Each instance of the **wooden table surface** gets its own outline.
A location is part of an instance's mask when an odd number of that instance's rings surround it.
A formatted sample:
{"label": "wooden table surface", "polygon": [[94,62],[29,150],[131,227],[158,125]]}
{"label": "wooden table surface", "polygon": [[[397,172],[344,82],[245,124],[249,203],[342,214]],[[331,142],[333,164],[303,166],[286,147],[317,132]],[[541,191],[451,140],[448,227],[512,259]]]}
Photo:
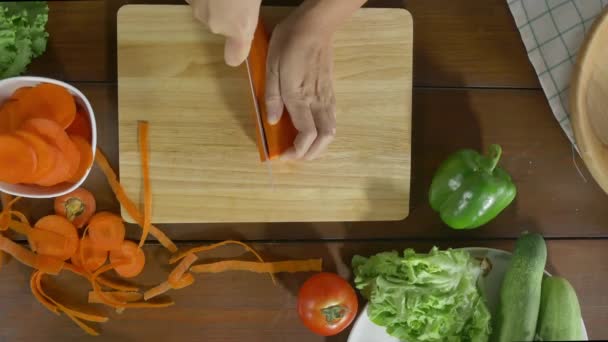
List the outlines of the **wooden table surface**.
{"label": "wooden table surface", "polygon": [[[569,279],[577,290],[590,338],[608,340],[608,295],[604,290],[608,277],[608,198],[592,179],[554,118],[529,61],[505,0],[422,0],[392,1],[369,1],[369,7],[406,7],[414,17],[414,59],[412,191],[409,218],[398,222],[259,224],[197,224],[160,226],[182,247],[206,241],[225,239],[255,240],[255,246],[269,259],[324,257],[326,269],[350,278],[349,263],[353,254],[369,255],[384,250],[412,247],[424,251],[433,246],[485,246],[510,250],[516,237],[524,230],[537,231],[546,236],[549,249],[548,271]],[[295,309],[295,296],[299,287],[309,274],[281,276],[276,287],[265,276],[239,273],[200,277],[195,285],[172,295],[178,305],[164,310],[127,311],[102,326],[103,339],[126,340],[153,340],[172,338],[183,340],[226,341],[345,341],[349,332],[330,338],[315,337],[300,324]],[[116,10],[126,3],[183,3],[179,0],[101,0],[97,1],[52,1],[48,28],[50,38],[47,52],[30,66],[29,74],[57,78],[73,84],[86,94],[94,106],[98,122],[100,147],[107,153],[113,165],[117,166]],[[497,142],[505,149],[502,164],[511,174],[518,187],[518,196],[514,204],[486,227],[470,231],[455,231],[444,226],[428,205],[427,192],[434,170],[448,154],[459,148],[469,147],[478,149]],[[11,261],[1,270],[0,294],[0,341],[46,341],[80,339],[85,335],[67,319],[54,316],[34,300],[28,289],[29,270]],[[153,241],[146,248],[150,267],[139,281],[150,286],[167,276],[166,255]],[[85,185],[97,195],[100,209],[117,211],[119,207],[100,173],[95,170]],[[50,201],[29,201],[24,204],[34,218],[50,212]],[[63,276],[52,288],[61,292],[67,287],[84,294],[85,285]],[[300,1],[277,0],[263,2],[268,5],[297,5]],[[236,250],[227,248],[214,256],[238,255]],[[130,227],[129,236],[138,237],[138,229]]]}

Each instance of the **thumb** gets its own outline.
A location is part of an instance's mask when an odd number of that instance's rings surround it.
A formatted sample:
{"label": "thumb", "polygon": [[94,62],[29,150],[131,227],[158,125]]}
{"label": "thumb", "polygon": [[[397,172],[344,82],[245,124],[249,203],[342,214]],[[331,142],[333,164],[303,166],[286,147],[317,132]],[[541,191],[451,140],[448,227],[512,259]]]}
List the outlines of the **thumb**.
{"label": "thumb", "polygon": [[243,63],[249,54],[252,42],[252,38],[239,38],[227,37],[225,44],[225,51],[224,56],[226,64],[233,67],[238,66]]}

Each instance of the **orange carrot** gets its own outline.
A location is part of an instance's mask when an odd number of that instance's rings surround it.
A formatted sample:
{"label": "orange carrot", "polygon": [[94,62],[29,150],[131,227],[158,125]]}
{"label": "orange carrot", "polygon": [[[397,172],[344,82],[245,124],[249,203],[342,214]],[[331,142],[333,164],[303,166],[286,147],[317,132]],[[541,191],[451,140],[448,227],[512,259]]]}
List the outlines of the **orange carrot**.
{"label": "orange carrot", "polygon": [[119,249],[111,250],[110,253],[110,263],[114,266],[114,270],[121,276],[125,278],[131,278],[140,274],[144,267],[145,263],[145,255],[141,248],[138,247],[138,245],[131,241],[125,239]]}
{"label": "orange carrot", "polygon": [[[118,181],[116,174],[109,163],[102,151],[98,148],[95,155],[95,160],[105,176],[113,192],[122,206],[123,206],[130,216],[141,226],[143,226],[143,220],[142,216],[134,203],[130,200],[121,184]],[[177,252],[177,246],[158,228],[152,225],[150,228],[150,234],[158,240],[160,244],[173,253]]]}
{"label": "orange carrot", "polygon": [[76,183],[81,180],[92,166],[93,158],[93,153],[91,145],[83,138],[79,136],[69,136],[78,150],[80,155],[80,159],[78,168],[74,175],[67,182]]}
{"label": "orange carrot", "polygon": [[182,276],[182,278],[177,282],[172,285],[169,281],[165,281],[158,285],[150,289],[144,293],[144,300],[148,300],[163,294],[167,292],[172,289],[181,289],[191,285],[194,283],[195,279],[191,273],[187,273]]}
{"label": "orange carrot", "polygon": [[41,255],[37,255],[22,246],[15,243],[6,237],[0,236],[0,250],[12,256],[19,261],[27,266],[37,269],[49,274],[59,274],[64,265],[64,261],[52,257]]}
{"label": "orange carrot", "polygon": [[125,236],[125,227],[121,217],[115,214],[108,212],[101,212],[93,215],[88,224],[90,238],[95,247],[99,249],[111,250],[120,248]]}
{"label": "orange carrot", "polygon": [[18,100],[23,104],[23,110],[29,118],[43,118],[52,120],[58,124],[62,130],[68,128],[73,121],[76,115],[76,104],[73,97],[68,90],[58,85],[46,83],[42,83],[16,96],[19,96]]}
{"label": "orange carrot", "polygon": [[37,159],[36,154],[33,148],[21,139],[13,135],[0,135],[0,166],[0,181],[13,184],[19,183],[29,178],[35,173],[37,166]]}
{"label": "orange carrot", "polygon": [[13,99],[11,99],[2,104],[0,108],[0,133],[3,134],[11,133],[18,129],[21,125],[23,121],[27,119],[26,115],[22,110],[22,103]]}
{"label": "orange carrot", "polygon": [[[293,124],[290,116],[286,109],[283,109],[283,113],[278,123],[274,125],[268,123],[265,94],[266,67],[269,42],[269,37],[265,30],[263,23],[260,19],[254,33],[254,37],[249,56],[249,64],[251,68],[253,84],[262,118],[262,123],[268,149],[268,156],[271,160],[276,158],[293,146],[294,140],[298,133]],[[263,143],[259,128],[257,131],[257,141],[261,161],[265,160]],[[255,122],[257,127],[259,125],[256,112]]]}
{"label": "orange carrot", "polygon": [[193,266],[189,269],[195,273],[219,273],[229,271],[246,271],[258,273],[272,273],[270,274],[285,272],[291,273],[302,272],[318,272],[322,270],[322,259],[310,259],[308,260],[296,260],[273,262],[256,262],[232,260],[218,262],[207,264],[202,264]]}
{"label": "orange carrot", "polygon": [[144,244],[150,230],[151,222],[152,200],[149,164],[149,133],[149,127],[148,122],[141,121],[138,122],[139,136],[139,147],[140,151],[142,172],[144,197],[144,215],[143,220],[142,233],[139,245],[140,249]]}
{"label": "orange carrot", "polygon": [[174,269],[170,274],[168,278],[168,282],[172,285],[177,284],[184,275],[189,269],[190,267],[198,258],[195,254],[191,253],[181,260],[181,262]]}
{"label": "orange carrot", "polygon": [[65,217],[77,227],[75,228],[83,228],[96,211],[96,201],[93,195],[87,190],[81,187],[65,195],[55,198],[54,203],[54,210],[56,214]]}
{"label": "orange carrot", "polygon": [[65,218],[57,215],[49,215],[42,218],[36,222],[35,229],[57,233],[65,238],[63,244],[57,244],[45,239],[29,239],[31,244],[33,243],[32,249],[41,255],[51,256],[65,261],[75,254],[79,243],[78,235],[75,226]]}
{"label": "orange carrot", "polygon": [[31,147],[32,147],[36,155],[37,161],[37,166],[35,172],[29,177],[24,179],[22,183],[34,183],[45,177],[54,169],[58,159],[58,149],[50,145],[40,137],[33,133],[25,131],[18,131],[14,134],[20,138]]}
{"label": "orange carrot", "polygon": [[79,136],[83,138],[90,144],[92,140],[92,129],[90,121],[88,116],[84,109],[78,108],[74,120],[70,126],[66,129],[66,133],[71,136]]}
{"label": "orange carrot", "polygon": [[17,101],[21,100],[22,101],[28,93],[33,87],[29,86],[25,87],[21,87],[14,91],[10,98],[11,100],[15,100]]}
{"label": "orange carrot", "polygon": [[108,251],[104,249],[97,248],[93,242],[91,241],[90,236],[84,236],[84,234],[80,242],[79,247],[77,251],[71,258],[72,263],[76,266],[83,268],[89,272],[93,272],[100,267],[106,262],[108,255]]}

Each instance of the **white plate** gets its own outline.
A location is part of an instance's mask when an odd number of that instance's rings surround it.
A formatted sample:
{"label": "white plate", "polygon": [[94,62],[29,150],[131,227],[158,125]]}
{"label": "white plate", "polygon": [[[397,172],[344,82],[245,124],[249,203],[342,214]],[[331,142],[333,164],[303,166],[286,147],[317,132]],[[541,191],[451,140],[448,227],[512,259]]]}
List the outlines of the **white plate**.
{"label": "white plate", "polygon": [[[511,257],[511,253],[505,251],[494,249],[479,247],[473,247],[471,248],[462,248],[476,258],[488,258],[492,266],[491,270],[481,281],[489,310],[493,313],[495,312],[498,304],[500,288],[505,273],[508,267]],[[356,321],[348,338],[348,342],[400,342],[400,340],[387,334],[385,328],[377,325],[370,321],[367,312],[367,304],[363,309]],[[582,322],[584,339],[587,340],[588,338],[584,322]],[[547,275],[551,274],[545,271]]]}

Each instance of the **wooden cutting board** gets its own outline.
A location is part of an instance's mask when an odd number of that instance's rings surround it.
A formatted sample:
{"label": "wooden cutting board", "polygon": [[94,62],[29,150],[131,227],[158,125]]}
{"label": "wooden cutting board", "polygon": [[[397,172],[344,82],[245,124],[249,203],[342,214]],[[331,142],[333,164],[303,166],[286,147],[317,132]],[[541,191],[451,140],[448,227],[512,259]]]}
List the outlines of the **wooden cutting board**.
{"label": "wooden cutting board", "polygon": [[[412,40],[412,17],[404,9],[361,9],[335,36],[335,90],[337,101],[337,138],[321,159],[310,162],[272,162],[272,181],[265,164],[260,163],[255,141],[255,129],[249,84],[245,67],[232,68],[225,65],[223,59],[223,38],[209,33],[193,19],[191,9],[186,6],[146,5],[129,5],[120,9],[118,16],[118,63],[120,178],[130,197],[141,203],[142,184],[137,141],[137,121],[150,121],[151,174],[153,191],[153,223],[217,222],[267,222],[397,220],[407,216],[409,207],[411,146]],[[290,8],[263,8],[262,15],[269,28],[289,13]]]}

